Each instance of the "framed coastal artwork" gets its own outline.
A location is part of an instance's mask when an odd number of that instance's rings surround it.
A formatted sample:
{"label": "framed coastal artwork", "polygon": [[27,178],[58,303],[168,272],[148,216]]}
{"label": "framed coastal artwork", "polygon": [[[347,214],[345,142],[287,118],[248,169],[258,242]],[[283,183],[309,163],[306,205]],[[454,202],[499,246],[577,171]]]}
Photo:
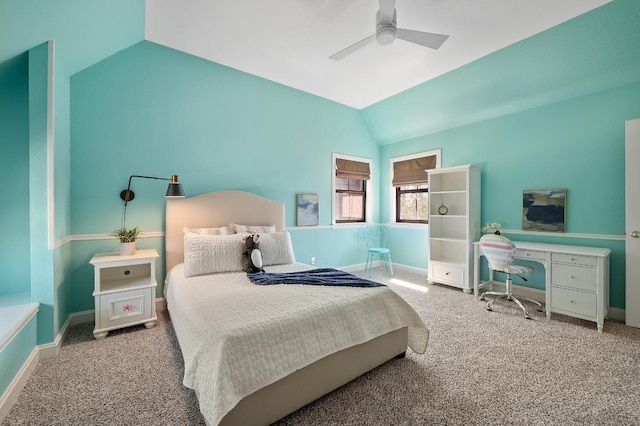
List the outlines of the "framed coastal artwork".
{"label": "framed coastal artwork", "polygon": [[522,229],[530,231],[561,232],[565,232],[566,228],[566,189],[550,189],[524,190],[522,198]]}
{"label": "framed coastal artwork", "polygon": [[319,198],[318,194],[302,193],[297,193],[297,226],[314,226],[319,224]]}

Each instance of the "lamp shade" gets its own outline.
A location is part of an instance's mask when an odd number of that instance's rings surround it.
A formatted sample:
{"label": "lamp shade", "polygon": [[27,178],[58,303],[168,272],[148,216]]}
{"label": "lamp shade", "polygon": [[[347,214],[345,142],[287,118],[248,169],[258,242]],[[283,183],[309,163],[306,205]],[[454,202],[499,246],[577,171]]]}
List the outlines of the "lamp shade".
{"label": "lamp shade", "polygon": [[172,175],[170,184],[168,186],[166,194],[166,197],[179,198],[185,197],[184,191],[178,179],[178,175]]}

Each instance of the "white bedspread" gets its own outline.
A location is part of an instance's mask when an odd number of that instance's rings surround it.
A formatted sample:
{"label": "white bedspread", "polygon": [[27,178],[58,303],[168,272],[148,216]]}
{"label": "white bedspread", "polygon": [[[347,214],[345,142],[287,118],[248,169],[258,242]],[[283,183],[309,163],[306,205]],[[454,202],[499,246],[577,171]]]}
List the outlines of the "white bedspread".
{"label": "white bedspread", "polygon": [[[244,273],[225,273],[184,278],[183,263],[173,268],[168,275],[165,290],[168,307],[185,362],[184,385],[196,391],[202,412],[209,424],[216,425],[244,397],[330,354],[404,327],[409,327],[409,345],[416,353],[425,353],[429,333],[421,318],[403,299],[388,287],[364,288],[291,285],[257,286],[251,283]],[[309,269],[305,264],[270,266],[266,272],[289,272]]]}

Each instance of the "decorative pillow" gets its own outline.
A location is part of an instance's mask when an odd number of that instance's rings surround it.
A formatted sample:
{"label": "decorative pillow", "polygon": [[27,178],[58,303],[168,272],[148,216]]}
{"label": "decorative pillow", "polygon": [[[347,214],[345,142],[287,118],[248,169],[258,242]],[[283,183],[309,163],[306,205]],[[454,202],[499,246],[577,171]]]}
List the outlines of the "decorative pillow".
{"label": "decorative pillow", "polygon": [[295,256],[289,232],[284,231],[282,232],[277,232],[260,235],[259,246],[262,256],[264,266],[283,264],[290,264],[295,263]]}
{"label": "decorative pillow", "polygon": [[241,235],[204,235],[192,233],[186,233],[184,236],[184,271],[186,277],[213,273],[228,272],[237,272],[243,270],[241,258],[244,244]]}
{"label": "decorative pillow", "polygon": [[235,234],[235,230],[230,227],[221,227],[201,228],[183,227],[183,233],[185,234],[190,232],[192,233],[204,235],[231,235]]}
{"label": "decorative pillow", "polygon": [[261,234],[273,233],[276,232],[275,225],[264,226],[262,225],[242,225],[231,223],[230,227],[234,229],[236,233],[248,233],[252,234],[256,233]]}

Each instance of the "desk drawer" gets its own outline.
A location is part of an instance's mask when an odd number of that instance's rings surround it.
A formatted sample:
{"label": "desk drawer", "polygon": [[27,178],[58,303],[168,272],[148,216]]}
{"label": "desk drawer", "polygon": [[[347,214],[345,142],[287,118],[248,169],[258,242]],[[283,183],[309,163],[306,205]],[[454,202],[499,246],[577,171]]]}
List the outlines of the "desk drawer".
{"label": "desk drawer", "polygon": [[515,258],[524,259],[535,261],[539,261],[543,262],[546,260],[546,256],[545,252],[523,249],[516,249],[514,256]]}
{"label": "desk drawer", "polygon": [[551,285],[567,287],[593,292],[597,292],[597,270],[594,268],[579,266],[573,266],[569,265],[552,263],[551,268]]}
{"label": "desk drawer", "polygon": [[429,276],[429,279],[434,281],[446,283],[451,283],[464,284],[464,268],[452,265],[442,264],[434,264],[431,268],[431,276]]}
{"label": "desk drawer", "polygon": [[576,255],[557,253],[552,253],[551,258],[552,262],[561,263],[565,263],[574,265],[597,266],[597,261],[596,257],[590,256]]}
{"label": "desk drawer", "polygon": [[590,317],[596,317],[597,309],[597,300],[595,294],[553,287],[552,286],[551,303],[553,312],[558,310]]}

